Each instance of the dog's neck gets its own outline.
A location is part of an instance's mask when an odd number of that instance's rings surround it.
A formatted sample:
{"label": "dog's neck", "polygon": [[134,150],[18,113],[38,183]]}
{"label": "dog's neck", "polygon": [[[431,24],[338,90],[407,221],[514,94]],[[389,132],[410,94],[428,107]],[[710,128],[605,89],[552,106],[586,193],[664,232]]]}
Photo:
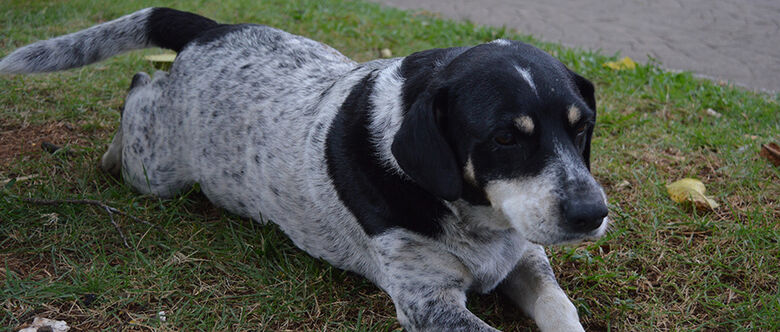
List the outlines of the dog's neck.
{"label": "dog's neck", "polygon": [[373,106],[370,111],[370,123],[369,128],[371,139],[371,144],[373,144],[378,154],[379,158],[387,168],[392,170],[399,174],[404,174],[397,161],[391,151],[391,147],[394,137],[401,125],[403,118],[402,90],[404,79],[401,75],[400,68],[403,60],[399,59],[376,73],[374,91],[370,99]]}

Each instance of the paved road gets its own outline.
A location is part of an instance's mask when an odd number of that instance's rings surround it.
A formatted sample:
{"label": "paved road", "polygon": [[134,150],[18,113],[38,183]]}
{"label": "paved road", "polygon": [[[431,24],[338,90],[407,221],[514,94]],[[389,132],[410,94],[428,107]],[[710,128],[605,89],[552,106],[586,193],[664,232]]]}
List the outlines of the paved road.
{"label": "paved road", "polygon": [[780,92],[780,0],[549,0],[541,1],[519,0],[371,0],[388,6],[434,12],[453,19],[467,19],[480,24],[507,27],[544,40],[587,49],[598,49],[609,55],[619,52],[639,61],[646,61],[649,56],[660,61],[665,68],[690,71],[705,77],[727,81],[756,90]]}

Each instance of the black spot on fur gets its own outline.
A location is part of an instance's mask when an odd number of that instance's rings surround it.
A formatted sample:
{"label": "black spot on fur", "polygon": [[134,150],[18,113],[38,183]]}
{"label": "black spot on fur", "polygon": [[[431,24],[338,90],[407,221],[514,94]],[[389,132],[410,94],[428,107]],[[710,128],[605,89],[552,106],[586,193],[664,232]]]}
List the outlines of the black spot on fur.
{"label": "black spot on fur", "polygon": [[443,202],[412,182],[385,168],[377,156],[377,152],[371,143],[368,127],[370,123],[369,111],[373,106],[369,101],[374,85],[373,72],[353,87],[332,124],[327,135],[326,152],[328,171],[333,180],[338,196],[355,216],[367,234],[376,235],[393,228],[404,228],[433,238],[441,232],[440,221],[448,211]]}
{"label": "black spot on fur", "polygon": [[150,41],[155,45],[163,48],[167,48],[179,52],[186,45],[206,31],[220,26],[216,21],[191,13],[176,10],[168,8],[154,8],[148,19],[146,28]]}
{"label": "black spot on fur", "polygon": [[239,171],[241,172],[235,172],[231,174],[231,176],[235,181],[239,182],[242,180],[244,173],[244,171]]}
{"label": "black spot on fur", "polygon": [[278,197],[280,196],[280,192],[279,191],[276,187],[272,186],[269,187],[269,188],[274,196]]}

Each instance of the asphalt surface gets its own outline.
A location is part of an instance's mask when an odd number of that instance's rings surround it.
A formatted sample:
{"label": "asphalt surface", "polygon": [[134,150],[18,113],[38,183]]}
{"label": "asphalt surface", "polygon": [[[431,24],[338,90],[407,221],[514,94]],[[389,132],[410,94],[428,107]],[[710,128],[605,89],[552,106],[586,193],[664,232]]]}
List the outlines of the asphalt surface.
{"label": "asphalt surface", "polygon": [[507,27],[524,34],[530,34],[542,40],[585,49],[598,50],[607,55],[618,53],[640,62],[655,58],[666,69],[690,71],[699,76],[726,81],[757,91],[780,92],[780,0],[552,0],[540,1],[518,0],[370,0],[390,7],[433,12],[452,19],[467,19],[478,24]]}

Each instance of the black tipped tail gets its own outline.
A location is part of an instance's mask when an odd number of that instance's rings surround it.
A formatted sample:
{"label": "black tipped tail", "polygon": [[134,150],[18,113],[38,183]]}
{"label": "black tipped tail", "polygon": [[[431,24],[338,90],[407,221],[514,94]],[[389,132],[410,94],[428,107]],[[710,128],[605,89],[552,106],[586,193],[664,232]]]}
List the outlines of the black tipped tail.
{"label": "black tipped tail", "polygon": [[84,66],[127,51],[155,46],[180,51],[190,42],[206,31],[221,26],[213,20],[194,14],[166,8],[146,8],[120,18],[73,33],[47,40],[40,41],[20,48],[0,60],[0,73],[29,73],[57,71]]}

